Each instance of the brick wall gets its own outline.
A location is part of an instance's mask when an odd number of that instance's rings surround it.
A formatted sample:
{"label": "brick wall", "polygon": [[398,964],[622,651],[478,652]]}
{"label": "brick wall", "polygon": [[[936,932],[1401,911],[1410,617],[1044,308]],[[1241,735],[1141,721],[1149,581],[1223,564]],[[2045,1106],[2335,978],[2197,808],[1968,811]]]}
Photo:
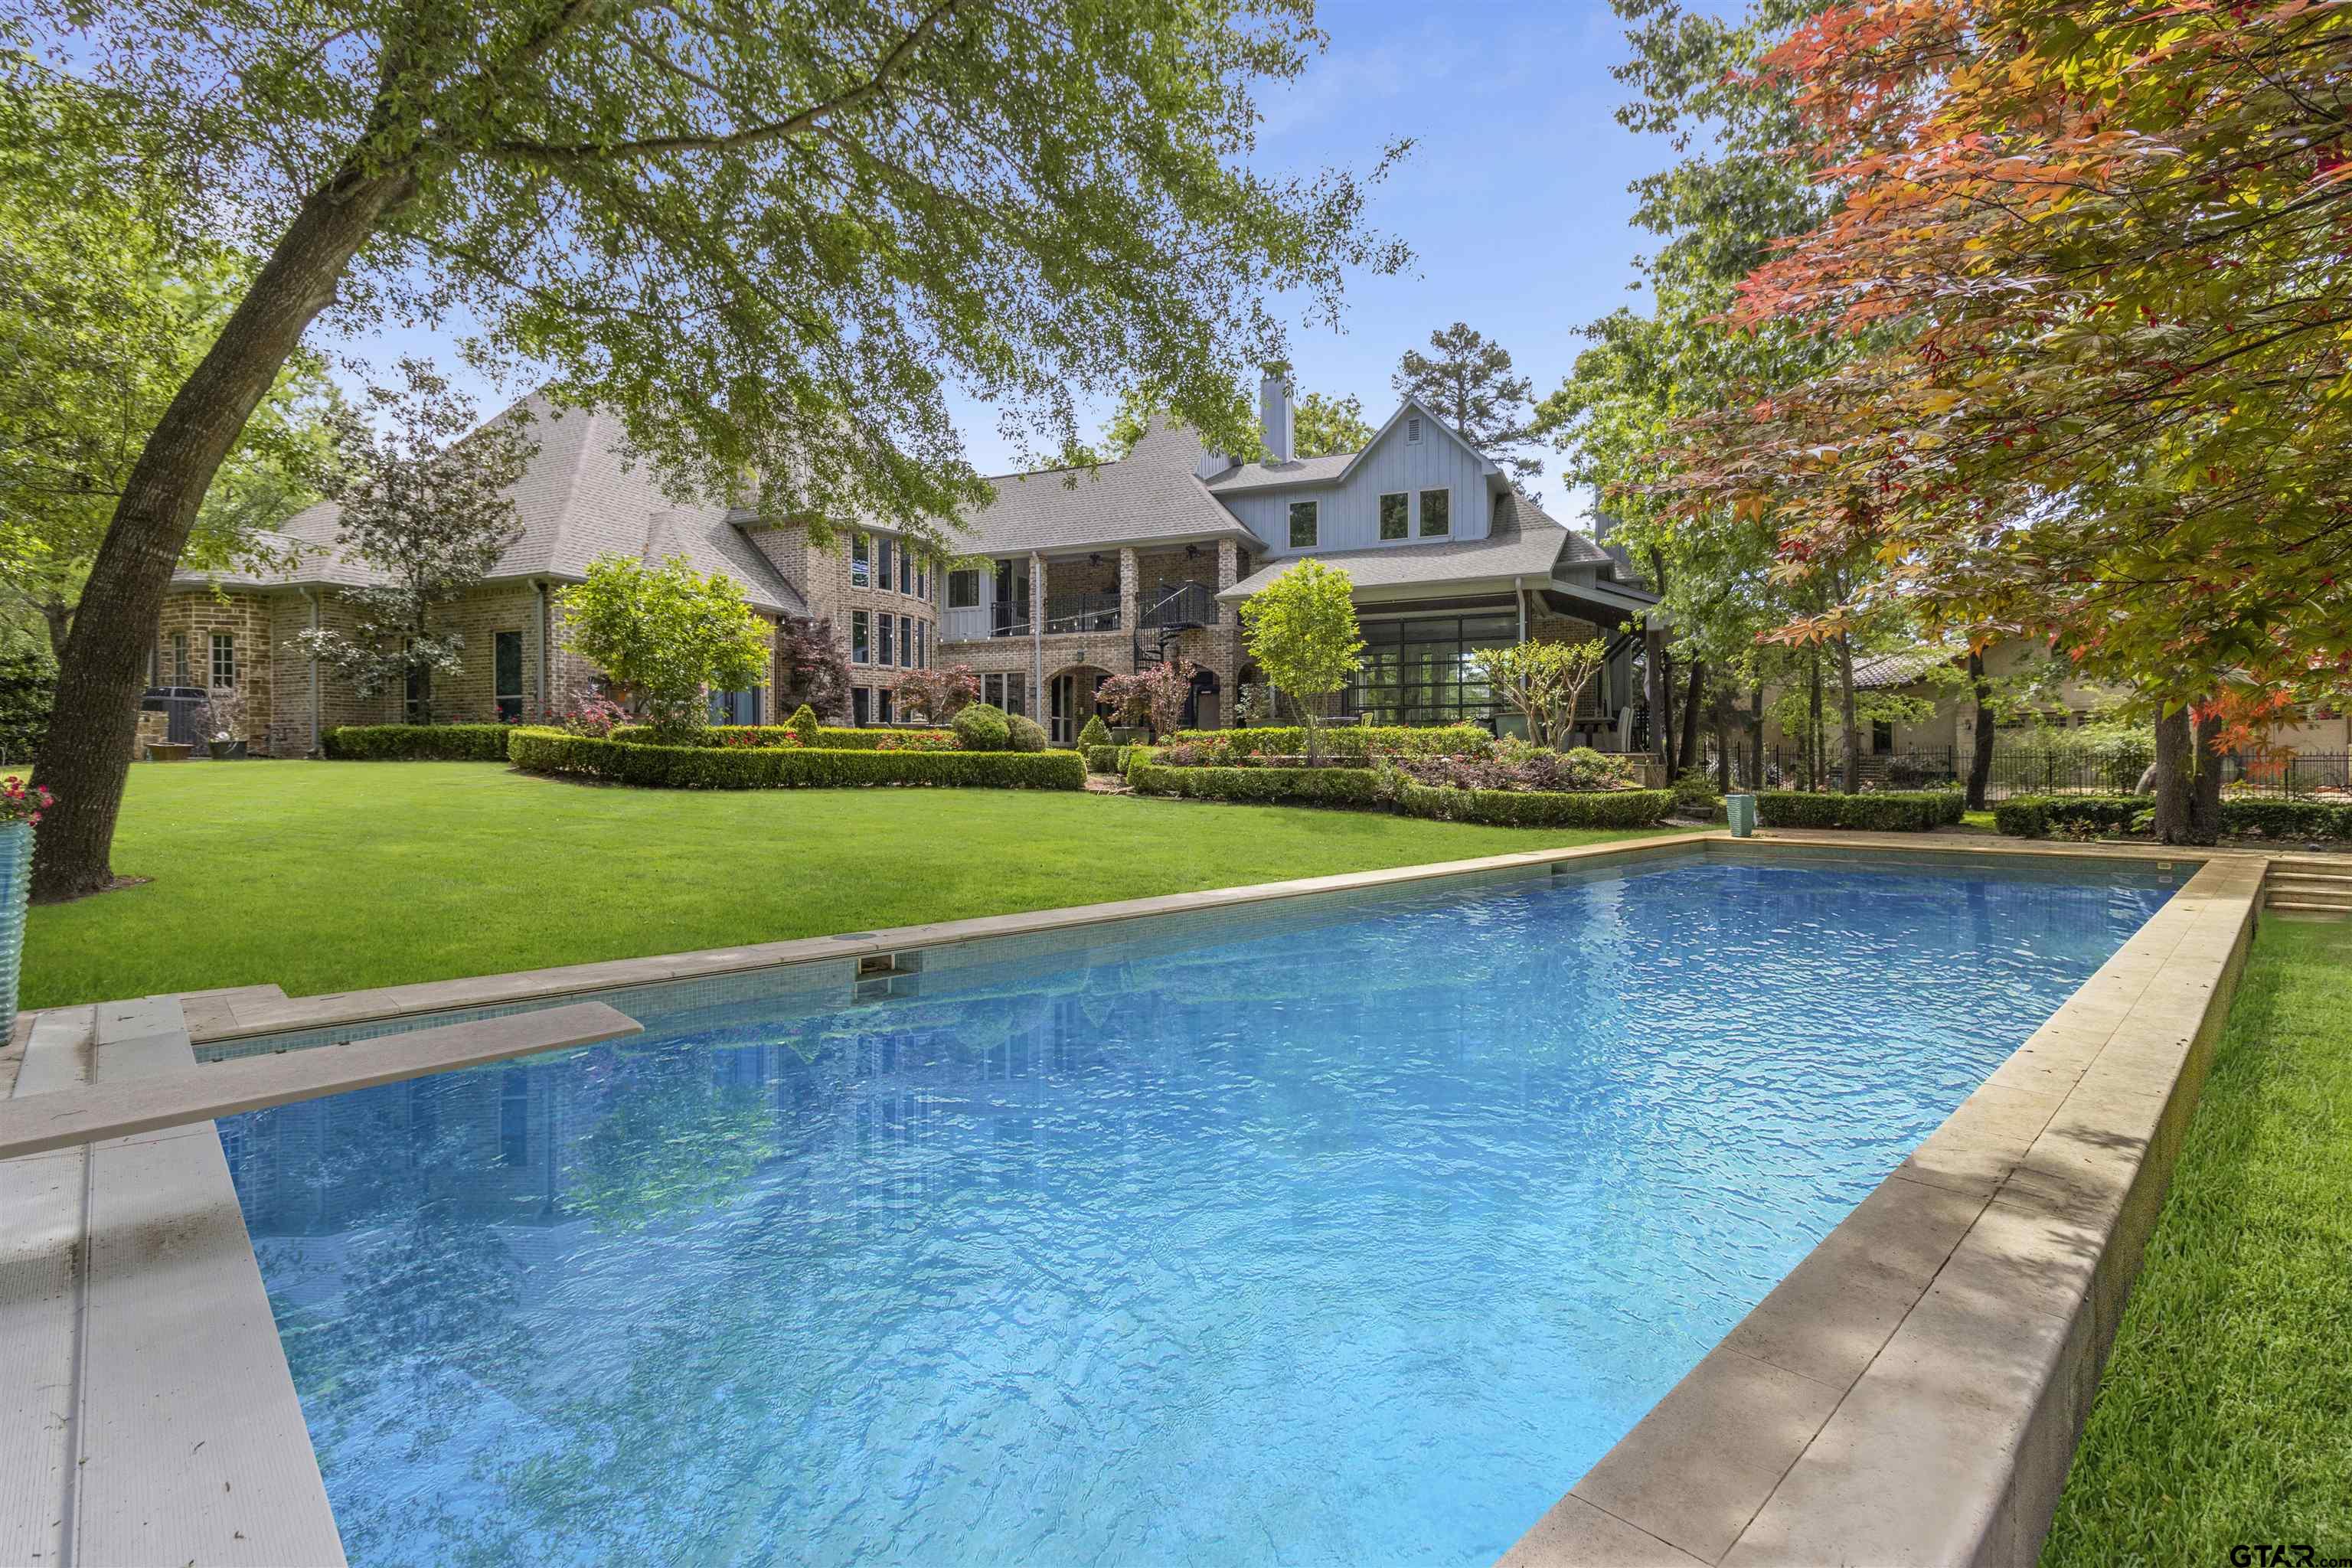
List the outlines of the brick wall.
{"label": "brick wall", "polygon": [[[823,548],[811,544],[805,529],[795,524],[751,530],[750,537],[782,576],[803,595],[813,618],[831,621],[836,645],[850,665],[852,689],[893,691],[915,668],[899,632],[919,629],[926,669],[960,661],[940,656],[937,617],[944,589],[943,574],[932,568],[922,569],[922,595],[898,592],[898,542],[892,538],[890,584],[885,588],[873,573],[870,549],[868,584],[855,584],[849,533],[837,534],[833,544]],[[852,615],[859,610],[869,616],[867,662],[854,661]],[[879,616],[892,617],[892,663],[880,664]]]}

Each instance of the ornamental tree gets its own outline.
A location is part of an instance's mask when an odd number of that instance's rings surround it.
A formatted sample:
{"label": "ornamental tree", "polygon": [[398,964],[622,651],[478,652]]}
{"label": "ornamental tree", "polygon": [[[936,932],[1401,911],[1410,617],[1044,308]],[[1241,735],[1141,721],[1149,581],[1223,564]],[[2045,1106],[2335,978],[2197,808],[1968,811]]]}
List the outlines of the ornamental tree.
{"label": "ornamental tree", "polygon": [[1835,189],[1833,209],[1746,279],[1731,319],[1753,332],[1800,321],[1853,350],[1813,377],[1744,395],[1681,426],[1677,504],[1773,517],[1787,578],[1816,577],[1825,560],[1880,562],[1789,632],[1813,636],[1891,606],[1981,647],[2005,634],[2048,636],[2082,677],[2133,686],[2141,712],[2172,714],[2219,691],[2327,698],[2352,684],[2352,153],[2343,82],[2352,79],[2352,11],[2298,0],[2157,7],[2044,0],[1849,0],[1802,24],[1766,63],[1797,94],[1802,154]]}
{"label": "ornamental tree", "polygon": [[948,723],[965,707],[980,700],[981,679],[969,663],[961,663],[950,666],[938,667],[902,676],[896,689],[897,702],[904,717],[936,724]]}
{"label": "ornamental tree", "polygon": [[1308,0],[1220,0],[1106,9],[1087,0],[924,0],[847,5],[819,0],[659,7],[534,0],[483,7],[436,0],[22,2],[9,25],[54,73],[102,89],[184,163],[223,237],[259,261],[213,343],[173,390],[127,473],[60,668],[58,710],[43,765],[67,804],[40,839],[35,896],[57,900],[104,888],[148,640],[205,491],[315,320],[346,331],[462,315],[481,326],[474,349],[491,364],[546,371],[557,401],[612,408],[635,447],[676,486],[775,517],[871,519],[946,553],[942,526],[993,494],[965,458],[947,406],[959,386],[1050,450],[1075,440],[1074,402],[1142,376],[1213,439],[1239,441],[1229,389],[1282,346],[1271,300],[1297,300],[1310,321],[1334,317],[1348,268],[1395,269],[1405,252],[1366,229],[1364,183],[1344,173],[1281,180],[1253,173],[1258,82],[1293,79],[1319,41]]}
{"label": "ornamental tree", "polygon": [[467,435],[475,422],[474,404],[420,359],[401,360],[404,389],[372,388],[353,405],[339,405],[327,421],[335,457],[323,486],[340,506],[337,544],[381,574],[381,582],[339,591],[337,599],[355,613],[352,628],[320,627],[298,633],[294,643],[369,699],[394,689],[411,693],[410,721],[434,722],[433,679],[460,673],[465,638],[438,621],[438,612],[480,584],[520,534],[511,491],[536,449],[528,412],[520,410]]}
{"label": "ornamental tree", "polygon": [[847,723],[851,716],[852,677],[849,663],[829,617],[787,616],[779,618],[775,635],[775,704],[781,710],[788,706],[811,709],[820,718],[835,723]]}
{"label": "ornamental tree", "polygon": [[593,561],[585,582],[563,591],[564,647],[591,662],[616,689],[644,710],[657,738],[674,739],[691,734],[708,723],[708,692],[742,689],[760,682],[769,658],[769,631],[731,578],[697,574],[684,558],[672,556],[656,567],[617,555]]}
{"label": "ornamental tree", "polygon": [[1132,674],[1108,676],[1097,685],[1097,702],[1110,705],[1117,724],[1148,726],[1156,741],[1173,734],[1181,728],[1183,710],[1189,700],[1196,668],[1192,662],[1178,657]]}
{"label": "ornamental tree", "polygon": [[1297,562],[1241,605],[1246,648],[1272,684],[1293,698],[1302,716],[1310,766],[1320,761],[1319,710],[1331,694],[1342,689],[1360,668],[1363,643],[1352,601],[1352,582],[1348,573],[1309,556]]}
{"label": "ornamental tree", "polygon": [[1570,738],[1579,704],[1605,663],[1606,647],[1598,639],[1579,644],[1538,640],[1475,651],[1472,660],[1475,672],[1524,716],[1529,742],[1558,749]]}

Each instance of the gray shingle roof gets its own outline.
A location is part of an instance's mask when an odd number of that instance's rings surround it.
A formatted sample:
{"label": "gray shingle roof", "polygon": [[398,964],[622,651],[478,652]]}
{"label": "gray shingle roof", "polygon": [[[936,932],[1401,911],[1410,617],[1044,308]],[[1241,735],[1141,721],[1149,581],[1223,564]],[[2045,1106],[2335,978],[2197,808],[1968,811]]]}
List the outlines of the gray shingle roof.
{"label": "gray shingle roof", "polygon": [[[1536,503],[1507,489],[1496,496],[1489,536],[1480,540],[1455,540],[1435,544],[1396,545],[1313,554],[1327,564],[1346,569],[1357,588],[1392,588],[1516,577],[1546,578],[1559,565],[1606,563],[1611,560],[1593,542],[1550,519]],[[1287,556],[1273,561],[1218,597],[1235,602],[1263,589],[1299,557]]]}
{"label": "gray shingle roof", "polygon": [[1926,679],[1933,672],[1964,655],[1951,649],[1928,646],[1855,660],[1853,677],[1856,689],[1881,689],[1911,685]]}
{"label": "gray shingle roof", "polygon": [[1091,468],[1062,469],[992,479],[996,495],[993,502],[964,520],[966,546],[974,553],[1003,554],[1225,537],[1255,545],[1259,542],[1212,497],[1194,471],[1203,450],[1196,436],[1182,428],[1164,425],[1147,433],[1123,459]]}
{"label": "gray shingle roof", "polygon": [[[490,574],[493,579],[544,577],[559,581],[583,580],[592,561],[606,553],[649,561],[681,554],[699,572],[730,576],[756,607],[772,612],[805,613],[803,597],[781,577],[734,521],[726,505],[680,504],[666,494],[646,461],[625,461],[626,442],[617,417],[578,408],[559,409],[536,394],[517,405],[530,410],[539,447],[514,489],[516,519],[522,531]],[[338,508],[322,502],[287,521],[280,531],[302,550],[302,560],[289,572],[221,575],[183,573],[177,580],[185,584],[355,586],[381,580],[373,567],[335,549]]]}
{"label": "gray shingle roof", "polygon": [[1225,494],[1295,484],[1337,480],[1358,454],[1352,452],[1301,458],[1278,466],[1247,462],[1232,468],[1203,483],[1213,494]]}

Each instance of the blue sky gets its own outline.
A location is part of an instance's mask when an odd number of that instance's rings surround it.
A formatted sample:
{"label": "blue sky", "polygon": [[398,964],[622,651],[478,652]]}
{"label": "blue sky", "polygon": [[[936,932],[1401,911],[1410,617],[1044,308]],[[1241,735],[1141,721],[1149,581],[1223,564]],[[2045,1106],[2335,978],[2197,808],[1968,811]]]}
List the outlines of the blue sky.
{"label": "blue sky", "polygon": [[[1307,173],[1329,165],[1368,169],[1389,142],[1411,136],[1417,145],[1375,195],[1371,221],[1412,244],[1416,261],[1402,276],[1351,279],[1342,331],[1295,330],[1293,356],[1300,389],[1360,395],[1375,425],[1394,406],[1390,381],[1401,353],[1458,318],[1503,343],[1541,395],[1560,383],[1580,345],[1579,328],[1622,303],[1635,301],[1633,259],[1653,238],[1628,227],[1630,180],[1672,159],[1664,139],[1638,137],[1617,125],[1613,111],[1625,92],[1609,72],[1627,53],[1620,23],[1604,1],[1462,0],[1438,5],[1388,0],[1323,0],[1318,17],[1330,42],[1297,81],[1267,94],[1259,165],[1272,173]],[[1015,467],[987,409],[964,404],[958,410],[973,459],[984,473]],[[453,340],[404,332],[346,348],[380,363],[419,347],[448,362]],[[1565,496],[1548,453],[1541,499],[1563,522],[1583,519],[1583,498]],[[485,386],[486,410],[505,399]]]}

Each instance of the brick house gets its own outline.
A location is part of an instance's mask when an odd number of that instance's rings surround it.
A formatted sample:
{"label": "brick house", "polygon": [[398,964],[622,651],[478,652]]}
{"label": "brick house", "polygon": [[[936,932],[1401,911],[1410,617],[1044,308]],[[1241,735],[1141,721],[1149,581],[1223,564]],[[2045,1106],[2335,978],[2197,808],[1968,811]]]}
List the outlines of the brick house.
{"label": "brick house", "polygon": [[[851,666],[853,722],[897,722],[897,687],[914,671],[962,662],[981,675],[985,699],[1044,722],[1056,744],[1075,739],[1102,679],[1181,657],[1195,665],[1190,718],[1209,728],[1230,721],[1237,694],[1259,682],[1244,652],[1237,605],[1297,558],[1312,554],[1350,571],[1368,643],[1366,677],[1341,699],[1341,710],[1381,721],[1423,723],[1494,717],[1495,705],[1465,670],[1470,650],[1538,637],[1589,637],[1646,616],[1655,602],[1606,551],[1550,520],[1426,406],[1407,400],[1361,453],[1294,458],[1288,384],[1269,376],[1260,390],[1266,459],[1237,463],[1173,426],[1154,429],[1114,464],[996,478],[994,501],[963,521],[961,563],[946,570],[883,527],[851,531],[846,543],[819,550],[803,527],[719,506],[679,506],[643,465],[626,465],[617,420],[529,398],[541,447],[516,489],[518,538],[486,582],[444,617],[465,636],[464,669],[430,690],[362,698],[302,655],[293,640],[303,628],[350,623],[338,591],[367,582],[369,568],[335,549],[332,505],[310,508],[284,526],[300,558],[283,573],[177,578],[159,621],[150,683],[240,691],[247,701],[250,750],[280,757],[311,754],[332,725],[402,721],[427,700],[439,721],[513,720],[561,708],[593,689],[593,673],[560,647],[562,594],[600,556],[685,557],[699,571],[730,575],[761,616],[828,619]],[[1589,706],[1589,740],[1615,749],[1629,733],[1637,633],[1622,632]],[[761,686],[712,697],[714,720],[773,721],[773,666]]]}

